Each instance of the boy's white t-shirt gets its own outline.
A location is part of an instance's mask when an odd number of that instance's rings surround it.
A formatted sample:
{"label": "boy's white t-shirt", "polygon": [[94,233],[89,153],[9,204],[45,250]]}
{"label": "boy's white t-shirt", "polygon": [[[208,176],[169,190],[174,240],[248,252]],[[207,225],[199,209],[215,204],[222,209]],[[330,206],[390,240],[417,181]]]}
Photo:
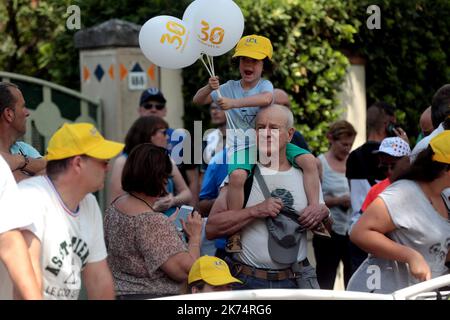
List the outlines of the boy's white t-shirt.
{"label": "boy's white t-shirt", "polygon": [[43,291],[44,299],[70,300],[78,298],[81,287],[81,272],[87,264],[100,261],[106,259],[107,255],[104,239],[102,215],[95,197],[91,194],[86,195],[80,203],[76,213],[71,212],[64,204],[49,178],[45,176],[40,176],[25,180],[18,185],[29,211],[32,215],[35,228],[31,230],[41,242],[41,259],[40,263],[43,279]]}
{"label": "boy's white t-shirt", "polygon": [[[254,133],[256,116],[260,109],[260,106],[256,106],[252,107],[234,108],[225,111],[227,122],[227,132],[226,136],[227,150],[231,153],[256,145],[256,136]],[[220,92],[223,97],[235,99],[239,99],[267,92],[273,93],[273,86],[271,82],[265,79],[261,79],[253,88],[246,90],[242,88],[240,80],[230,80],[220,86]],[[214,101],[217,101],[218,95],[216,91],[212,91],[211,96]]]}

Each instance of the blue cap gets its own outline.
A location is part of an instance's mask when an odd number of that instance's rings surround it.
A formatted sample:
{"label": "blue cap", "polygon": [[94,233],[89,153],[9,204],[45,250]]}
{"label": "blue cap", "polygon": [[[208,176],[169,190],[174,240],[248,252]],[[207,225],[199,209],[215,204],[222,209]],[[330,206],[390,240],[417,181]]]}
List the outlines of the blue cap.
{"label": "blue cap", "polygon": [[147,101],[152,100],[164,103],[166,103],[166,100],[164,96],[161,91],[157,88],[156,87],[152,87],[147,89],[142,93],[140,100],[140,106],[141,106],[147,102]]}

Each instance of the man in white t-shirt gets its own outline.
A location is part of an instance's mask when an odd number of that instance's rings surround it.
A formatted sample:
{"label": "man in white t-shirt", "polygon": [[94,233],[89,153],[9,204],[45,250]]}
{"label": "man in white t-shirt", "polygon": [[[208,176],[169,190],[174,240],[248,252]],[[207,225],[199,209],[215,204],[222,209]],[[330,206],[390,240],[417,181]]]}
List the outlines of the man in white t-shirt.
{"label": "man in white t-shirt", "polygon": [[19,197],[19,192],[10,169],[8,165],[0,154],[0,270],[0,299],[12,299],[12,290],[11,279],[17,290],[18,295],[23,299],[41,299],[42,295],[39,290],[25,241],[20,233],[19,228],[23,228],[31,225],[31,220],[21,208],[20,204],[23,199]]}
{"label": "man in white t-shirt", "polygon": [[[318,288],[314,269],[307,260],[307,248],[306,229],[314,230],[324,220],[329,217],[329,210],[324,204],[320,193],[320,210],[301,214],[308,204],[303,184],[303,175],[301,170],[292,167],[286,157],[286,146],[291,139],[294,132],[292,112],[284,106],[272,105],[261,110],[256,117],[256,124],[258,149],[260,157],[256,166],[260,170],[261,175],[255,170],[251,191],[245,208],[238,210],[229,210],[227,206],[227,185],[223,187],[210,213],[206,229],[206,236],[210,239],[231,235],[241,230],[241,238],[242,248],[241,252],[233,254],[232,259],[227,256],[227,262],[231,264],[233,275],[242,281],[244,285],[239,285],[235,289],[288,288]],[[261,176],[267,186],[267,193],[271,195],[266,197],[260,182]],[[286,207],[292,208],[291,214],[283,213]],[[278,224],[283,225],[280,229],[276,228]]]}
{"label": "man in white t-shirt", "polygon": [[64,124],[50,139],[47,150],[47,175],[27,179],[20,183],[19,187],[33,217],[34,229],[23,231],[38,279],[42,281],[41,286],[45,299],[78,299],[81,286],[81,275],[89,299],[114,299],[115,295],[112,275],[106,261],[107,254],[104,241],[102,216],[97,202],[92,193],[103,188],[109,160],[121,152],[123,144],[105,140],[93,125],[86,123]]}

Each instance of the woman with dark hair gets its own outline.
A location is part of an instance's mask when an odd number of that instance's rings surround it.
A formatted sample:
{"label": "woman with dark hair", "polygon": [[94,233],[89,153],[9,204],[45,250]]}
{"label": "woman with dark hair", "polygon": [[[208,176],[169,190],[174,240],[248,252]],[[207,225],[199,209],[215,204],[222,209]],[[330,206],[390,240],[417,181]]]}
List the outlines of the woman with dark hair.
{"label": "woman with dark hair", "polygon": [[[125,139],[125,147],[122,155],[115,160],[112,170],[110,185],[110,202],[123,193],[123,189],[121,183],[122,172],[127,156],[133,148],[142,143],[150,143],[163,148],[167,148],[167,138],[166,131],[169,125],[162,118],[154,116],[139,117],[133,124],[129,130]],[[155,210],[163,212],[169,217],[175,211],[176,207],[190,202],[192,195],[179,170],[172,160],[172,171],[167,182],[167,192],[165,196],[161,196],[155,204]]]}
{"label": "woman with dark hair", "polygon": [[398,163],[392,177],[395,182],[376,198],[368,208],[354,227],[349,238],[357,245],[370,254],[352,277],[348,286],[348,290],[381,293],[389,293],[422,281],[447,274],[448,270],[445,264],[450,258],[449,252],[450,242],[449,202],[440,193],[450,187],[450,131],[445,131],[432,139],[428,148],[420,153],[414,162],[410,164],[408,159]]}
{"label": "woman with dark hair", "polygon": [[351,270],[349,248],[349,237],[347,233],[349,229],[352,210],[351,211],[350,193],[348,181],[345,175],[346,169],[346,162],[356,136],[356,132],[353,126],[348,122],[343,119],[332,124],[329,129],[327,136],[330,146],[329,150],[325,153],[318,156],[324,200],[330,211],[333,222],[330,233],[331,238],[324,237],[315,234],[313,238],[313,244],[316,261],[316,271],[319,284],[321,289],[333,289],[335,281],[338,265],[342,260],[344,268],[344,282],[346,286],[351,275]]}
{"label": "woman with dark hair", "polygon": [[173,165],[165,149],[147,143],[136,146],[129,155],[124,166],[121,182],[125,193],[113,201],[106,211],[104,220],[105,236],[105,241],[108,253],[108,263],[113,274],[117,299],[146,299],[179,294],[183,284],[187,279],[190,268],[200,254],[200,249],[202,221],[201,216],[196,212],[189,215],[186,221],[182,221],[184,231],[189,240],[186,245],[171,219],[153,209],[157,199],[167,194],[166,183],[173,169]]}

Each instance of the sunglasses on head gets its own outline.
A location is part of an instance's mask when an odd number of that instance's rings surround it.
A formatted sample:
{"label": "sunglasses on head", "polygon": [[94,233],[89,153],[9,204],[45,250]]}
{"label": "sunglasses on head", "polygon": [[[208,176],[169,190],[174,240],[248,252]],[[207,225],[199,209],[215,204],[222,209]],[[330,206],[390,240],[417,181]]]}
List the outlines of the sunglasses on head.
{"label": "sunglasses on head", "polygon": [[161,103],[147,103],[142,106],[147,110],[150,110],[154,108],[156,108],[158,110],[162,110],[165,106],[165,104]]}

